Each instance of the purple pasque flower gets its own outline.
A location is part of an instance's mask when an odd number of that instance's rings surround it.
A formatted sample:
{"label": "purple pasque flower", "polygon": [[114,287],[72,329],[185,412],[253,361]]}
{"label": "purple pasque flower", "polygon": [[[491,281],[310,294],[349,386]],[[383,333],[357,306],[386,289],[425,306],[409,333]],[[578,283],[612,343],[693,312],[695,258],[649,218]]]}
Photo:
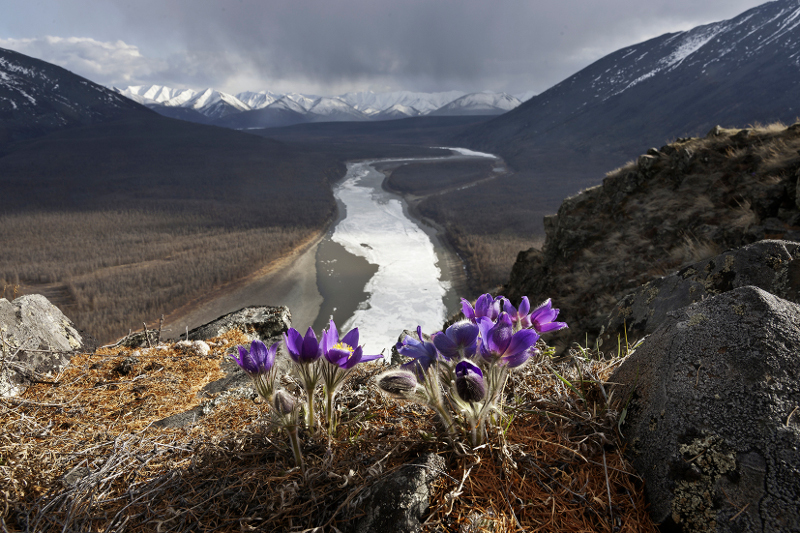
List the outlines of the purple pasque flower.
{"label": "purple pasque flower", "polygon": [[357,327],[348,332],[340,341],[338,331],[333,319],[331,319],[329,329],[323,333],[320,347],[323,355],[328,362],[346,370],[352,369],[357,364],[382,358],[383,354],[371,355],[364,355],[362,347],[358,345],[359,333]]}
{"label": "purple pasque flower", "polygon": [[310,326],[304,338],[300,334],[295,328],[290,328],[284,336],[286,346],[290,356],[295,363],[302,364],[312,363],[319,359],[322,354],[317,338]]}
{"label": "purple pasque flower", "polygon": [[394,397],[404,399],[415,391],[417,387],[417,379],[414,373],[406,370],[390,370],[377,378],[378,386],[381,390]]}
{"label": "purple pasque flower", "polygon": [[470,361],[464,360],[456,364],[455,373],[455,385],[457,393],[462,400],[469,402],[477,402],[483,400],[486,395],[486,386],[481,369]]}
{"label": "purple pasque flower", "polygon": [[524,296],[521,301],[518,308],[514,307],[509,300],[504,298],[503,305],[504,311],[510,316],[515,330],[524,329],[531,327],[530,306],[529,300],[527,296]]}
{"label": "purple pasque flower", "polygon": [[543,333],[560,330],[568,327],[567,323],[554,321],[557,317],[559,313],[559,309],[553,309],[551,299],[548,299],[534,310],[530,315],[530,320],[534,329],[539,333]]}
{"label": "purple pasque flower", "polygon": [[274,395],[273,400],[273,407],[279,414],[284,416],[292,414],[298,401],[293,396],[283,389],[279,389]]}
{"label": "purple pasque flower", "polygon": [[268,373],[274,365],[279,342],[273,344],[268,348],[261,340],[254,340],[251,344],[249,353],[245,346],[239,345],[237,347],[239,354],[238,359],[234,354],[229,354],[246,373],[251,376]]}
{"label": "purple pasque flower", "polygon": [[501,311],[501,305],[502,295],[495,298],[487,293],[480,296],[477,300],[474,309],[467,299],[462,298],[462,311],[466,318],[474,323],[481,317],[486,317],[495,322]]}
{"label": "purple pasque flower", "polygon": [[419,379],[424,380],[425,373],[429,367],[437,361],[438,355],[435,345],[432,342],[424,341],[422,335],[421,326],[417,326],[417,331],[419,342],[408,334],[402,342],[399,342],[394,346],[401,355],[411,358],[413,360],[401,365],[404,368],[413,370]]}
{"label": "purple pasque flower", "polygon": [[465,358],[470,358],[474,356],[477,350],[477,340],[479,332],[478,326],[468,320],[463,320],[453,324],[444,332],[439,332],[434,335],[432,339],[434,345],[441,355],[448,359]]}
{"label": "purple pasque flower", "polygon": [[535,351],[535,345],[539,336],[533,329],[524,329],[514,333],[512,321],[509,315],[503,311],[495,324],[485,316],[477,320],[481,338],[480,351],[482,357],[489,362],[497,361],[511,368],[518,367],[527,361]]}

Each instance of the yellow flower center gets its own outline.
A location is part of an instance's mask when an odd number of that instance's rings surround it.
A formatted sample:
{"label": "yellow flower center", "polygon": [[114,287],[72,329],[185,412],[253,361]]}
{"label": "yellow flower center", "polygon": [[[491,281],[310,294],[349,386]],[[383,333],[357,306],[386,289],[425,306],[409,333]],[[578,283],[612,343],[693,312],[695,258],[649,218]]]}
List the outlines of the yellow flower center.
{"label": "yellow flower center", "polygon": [[340,342],[333,346],[334,349],[338,349],[346,351],[350,353],[351,354],[354,352],[354,348],[349,345]]}

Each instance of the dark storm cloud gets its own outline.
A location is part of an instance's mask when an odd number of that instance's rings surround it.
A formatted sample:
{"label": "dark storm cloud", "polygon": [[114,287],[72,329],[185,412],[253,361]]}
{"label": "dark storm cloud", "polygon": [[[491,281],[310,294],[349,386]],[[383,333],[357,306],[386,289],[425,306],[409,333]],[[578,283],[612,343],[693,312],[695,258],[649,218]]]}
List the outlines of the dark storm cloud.
{"label": "dark storm cloud", "polygon": [[55,7],[66,22],[76,28],[92,27],[98,34],[85,36],[101,39],[121,39],[140,48],[144,56],[153,56],[171,65],[160,74],[217,86],[260,82],[265,89],[277,84],[297,84],[336,92],[340,87],[363,88],[372,84],[410,90],[484,89],[514,91],[543,90],[615,49],[664,33],[731,17],[760,3],[756,0],[656,0],[645,2],[638,0],[500,0],[492,3],[485,0],[239,0],[138,0],[104,0],[102,10],[95,10],[97,1],[73,0]]}

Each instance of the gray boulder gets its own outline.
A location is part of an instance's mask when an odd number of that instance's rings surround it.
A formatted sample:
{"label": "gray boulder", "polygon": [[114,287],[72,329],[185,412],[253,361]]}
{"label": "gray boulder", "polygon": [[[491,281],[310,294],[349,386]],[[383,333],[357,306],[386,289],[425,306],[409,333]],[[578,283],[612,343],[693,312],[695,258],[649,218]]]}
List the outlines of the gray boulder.
{"label": "gray boulder", "polygon": [[74,352],[83,348],[84,341],[75,326],[60,310],[41,295],[24,295],[10,302],[5,298],[0,299],[0,396],[16,395],[24,391],[33,381],[42,380],[59,372],[68,364]]}
{"label": "gray boulder", "polygon": [[239,328],[253,340],[258,339],[266,342],[272,339],[274,341],[291,327],[291,313],[287,307],[255,306],[244,308],[221,317],[213,321],[188,331],[188,340],[207,340],[220,335],[235,328]]}
{"label": "gray boulder", "polygon": [[755,287],[741,287],[668,314],[665,321],[628,356],[609,380],[623,385],[614,394],[628,403],[622,428],[635,469],[644,479],[652,518],[668,529],[689,532],[773,532],[800,531],[800,379],[800,307]]}
{"label": "gray boulder", "polygon": [[750,285],[758,287],[779,297],[796,303],[800,302],[800,252],[800,243],[787,241],[765,240],[733,250],[727,251],[713,258],[700,261],[685,267],[674,273],[647,283],[620,300],[609,315],[608,320],[598,340],[601,348],[616,350],[618,338],[627,339],[630,344],[653,332],[665,319],[670,312],[736,288]]}
{"label": "gray boulder", "polygon": [[367,489],[358,508],[366,514],[344,530],[350,533],[367,533],[371,532],[390,533],[414,533],[422,530],[422,517],[429,507],[432,483],[440,477],[445,470],[445,460],[436,454],[426,454],[414,462],[405,465],[387,477],[377,482]]}

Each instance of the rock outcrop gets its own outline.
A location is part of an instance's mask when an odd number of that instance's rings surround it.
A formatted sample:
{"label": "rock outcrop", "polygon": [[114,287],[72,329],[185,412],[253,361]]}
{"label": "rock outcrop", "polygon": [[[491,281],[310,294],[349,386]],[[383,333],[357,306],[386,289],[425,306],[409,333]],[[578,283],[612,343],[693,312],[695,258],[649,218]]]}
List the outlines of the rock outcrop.
{"label": "rock outcrop", "polygon": [[56,374],[68,364],[74,352],[83,348],[84,341],[75,326],[58,308],[53,305],[43,295],[24,295],[10,302],[6,299],[0,299],[0,396],[14,395],[22,392],[34,381],[46,380],[48,376]]}
{"label": "rock outcrop", "polygon": [[238,328],[253,339],[258,339],[266,342],[286,332],[291,326],[291,313],[287,307],[254,306],[244,308],[221,317],[213,321],[188,331],[188,340],[206,340],[223,334],[233,329]]}
{"label": "rock outcrop", "polygon": [[555,336],[562,343],[595,339],[612,308],[631,290],[681,267],[763,239],[800,240],[800,203],[798,197],[800,170],[800,123],[787,128],[773,127],[756,130],[728,130],[716,127],[706,138],[680,139],[659,149],[651,149],[636,161],[608,174],[603,183],[564,201],[557,214],[545,218],[546,241],[542,250],[531,249],[520,253],[503,293],[514,302],[526,294],[535,303],[551,297],[570,327]]}
{"label": "rock outcrop", "polygon": [[783,299],[800,304],[800,244],[796,242],[764,240],[735,250],[727,251],[713,258],[694,263],[676,272],[649,282],[620,300],[611,312],[606,325],[598,341],[599,347],[617,349],[618,338],[625,339],[631,345],[646,335],[652,333],[666,318],[668,313],[713,296],[744,286],[755,286]]}
{"label": "rock outcrop", "polygon": [[622,428],[635,468],[644,479],[652,518],[668,529],[670,524],[688,532],[779,532],[800,530],[800,414],[800,306],[750,286],[737,288],[668,314],[665,321],[622,363],[610,381],[625,384],[615,395],[627,402]]}
{"label": "rock outcrop", "polygon": [[440,478],[447,468],[443,458],[435,454],[426,454],[418,459],[401,467],[397,471],[368,488],[359,509],[364,511],[365,515],[346,529],[347,533],[367,533],[371,532],[392,533],[414,533],[422,531],[422,518],[429,506],[433,482]]}

